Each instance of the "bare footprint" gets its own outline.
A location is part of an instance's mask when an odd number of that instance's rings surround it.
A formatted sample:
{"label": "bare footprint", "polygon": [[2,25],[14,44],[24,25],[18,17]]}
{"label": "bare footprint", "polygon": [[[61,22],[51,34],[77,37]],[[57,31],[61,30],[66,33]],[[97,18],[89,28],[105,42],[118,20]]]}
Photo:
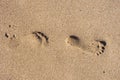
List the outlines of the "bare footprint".
{"label": "bare footprint", "polygon": [[5,36],[7,46],[12,49],[17,48],[19,46],[20,42],[17,36],[18,29],[17,29],[15,25],[8,25],[6,32],[4,34],[4,38]]}
{"label": "bare footprint", "polygon": [[93,53],[99,56],[100,54],[104,53],[106,45],[106,41],[102,40],[98,40],[92,41],[88,44],[85,44],[85,42],[80,40],[80,38],[74,35],[69,36],[66,40],[66,43],[74,47],[80,48],[84,51],[86,51],[92,53]]}
{"label": "bare footprint", "polygon": [[106,45],[106,41],[102,40],[94,40],[93,42],[89,42],[91,43],[87,45],[89,46],[84,47],[85,50],[90,52],[93,53],[94,53],[98,56],[101,54],[103,54],[105,50]]}
{"label": "bare footprint", "polygon": [[80,41],[79,37],[78,37],[74,35],[71,35],[66,39],[66,43],[72,46],[77,47],[79,48],[80,46]]}
{"label": "bare footprint", "polygon": [[35,39],[39,40],[39,42],[43,45],[47,45],[48,43],[48,38],[44,33],[37,31],[31,33],[37,38]]}
{"label": "bare footprint", "polygon": [[5,33],[5,36],[8,40],[8,44],[9,48],[15,48],[19,46],[19,39],[15,37],[17,36],[15,34],[11,34]]}
{"label": "bare footprint", "polygon": [[102,40],[95,40],[98,42],[97,49],[98,47],[98,51],[95,53],[98,55],[102,54],[103,53],[104,53],[106,45],[107,45],[106,41]]}
{"label": "bare footprint", "polygon": [[22,41],[23,44],[27,44],[24,46],[29,46],[33,48],[36,47],[42,46],[46,46],[48,43],[48,38],[45,34],[44,36],[44,33],[36,31],[34,32],[32,32],[32,33],[28,35],[23,37],[21,41]]}

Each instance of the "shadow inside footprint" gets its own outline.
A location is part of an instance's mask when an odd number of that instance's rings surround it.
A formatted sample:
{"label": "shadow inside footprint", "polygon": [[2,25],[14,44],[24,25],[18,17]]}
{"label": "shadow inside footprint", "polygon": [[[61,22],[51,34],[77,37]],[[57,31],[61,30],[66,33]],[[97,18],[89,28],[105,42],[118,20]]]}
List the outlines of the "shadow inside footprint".
{"label": "shadow inside footprint", "polygon": [[98,48],[97,46],[98,50],[96,53],[98,56],[103,53],[104,53],[106,45],[107,45],[106,41],[102,40],[96,40],[98,43]]}
{"label": "shadow inside footprint", "polygon": [[42,39],[37,33],[33,32],[33,33],[35,36],[40,42],[41,44]]}
{"label": "shadow inside footprint", "polygon": [[5,33],[5,37],[8,38],[9,37],[8,33]]}
{"label": "shadow inside footprint", "polygon": [[107,45],[106,42],[107,41],[98,41],[105,46]]}
{"label": "shadow inside footprint", "polygon": [[66,43],[72,46],[79,47],[80,41],[80,40],[77,36],[73,35],[71,35],[67,38]]}
{"label": "shadow inside footprint", "polygon": [[34,34],[37,39],[42,45],[43,46],[47,46],[49,42],[48,40],[49,38],[43,33],[39,31],[35,31],[31,33]]}
{"label": "shadow inside footprint", "polygon": [[34,36],[36,36],[39,41],[40,39],[40,41],[44,38],[46,42],[48,42],[48,38],[44,33],[37,31],[31,33],[36,35]]}
{"label": "shadow inside footprint", "polygon": [[77,36],[73,35],[72,35],[69,37],[75,40],[79,41],[79,38]]}

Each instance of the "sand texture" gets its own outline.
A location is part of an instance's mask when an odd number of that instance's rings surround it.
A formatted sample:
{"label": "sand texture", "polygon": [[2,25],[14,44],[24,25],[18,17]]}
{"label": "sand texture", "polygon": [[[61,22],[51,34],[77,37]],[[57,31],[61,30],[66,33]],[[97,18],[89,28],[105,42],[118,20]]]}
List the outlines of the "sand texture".
{"label": "sand texture", "polygon": [[120,80],[120,0],[0,0],[0,80]]}

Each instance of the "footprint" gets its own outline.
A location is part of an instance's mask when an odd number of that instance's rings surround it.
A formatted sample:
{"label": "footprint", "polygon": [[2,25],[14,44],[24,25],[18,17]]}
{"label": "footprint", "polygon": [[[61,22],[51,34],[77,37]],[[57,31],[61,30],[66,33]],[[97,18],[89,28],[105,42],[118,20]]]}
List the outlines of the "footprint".
{"label": "footprint", "polygon": [[74,35],[70,35],[66,40],[66,43],[74,47],[76,47],[82,49],[83,51],[87,51],[88,52],[93,53],[99,56],[99,55],[104,53],[106,45],[107,44],[106,41],[102,40],[98,40],[92,41],[87,44],[85,44],[85,41],[80,40],[80,38]]}
{"label": "footprint", "polygon": [[98,42],[97,49],[98,47],[98,51],[95,53],[98,55],[102,54],[103,53],[104,53],[106,45],[107,45],[106,41],[102,40],[95,40]]}
{"label": "footprint", "polygon": [[14,25],[8,25],[6,32],[5,31],[4,36],[6,40],[6,42],[5,42],[9,48],[13,49],[19,46],[20,43],[18,42],[20,42],[17,36],[16,35],[18,31],[17,27]]}
{"label": "footprint", "polygon": [[66,43],[72,46],[77,47],[79,48],[80,46],[80,41],[79,37],[78,37],[74,35],[71,35],[66,39]]}
{"label": "footprint", "polygon": [[37,31],[31,33],[37,38],[35,39],[39,40],[39,41],[42,45],[46,45],[50,42],[48,42],[48,38],[44,33]]}
{"label": "footprint", "polygon": [[85,50],[90,52],[93,53],[94,53],[98,56],[101,54],[103,54],[105,50],[106,45],[107,45],[106,41],[102,40],[95,40],[92,42],[87,46],[86,47],[85,49],[84,47]]}
{"label": "footprint", "polygon": [[[48,43],[48,37],[43,33],[38,31],[34,31],[36,32],[33,32],[30,34],[21,38],[21,42],[23,43],[24,47],[26,46],[26,47],[30,46],[29,47],[33,48],[41,46],[46,46]],[[24,45],[24,44],[25,44],[26,45]]]}
{"label": "footprint", "polygon": [[15,34],[11,34],[5,33],[5,35],[4,35],[8,40],[8,44],[9,48],[15,48],[19,46],[19,39],[17,39]]}

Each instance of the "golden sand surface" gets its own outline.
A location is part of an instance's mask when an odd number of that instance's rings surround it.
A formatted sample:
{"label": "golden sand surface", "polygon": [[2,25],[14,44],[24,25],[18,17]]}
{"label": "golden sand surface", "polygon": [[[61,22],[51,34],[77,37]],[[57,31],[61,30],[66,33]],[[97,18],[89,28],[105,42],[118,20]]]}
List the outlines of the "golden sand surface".
{"label": "golden sand surface", "polygon": [[120,0],[0,0],[0,80],[120,80],[120,40]]}

